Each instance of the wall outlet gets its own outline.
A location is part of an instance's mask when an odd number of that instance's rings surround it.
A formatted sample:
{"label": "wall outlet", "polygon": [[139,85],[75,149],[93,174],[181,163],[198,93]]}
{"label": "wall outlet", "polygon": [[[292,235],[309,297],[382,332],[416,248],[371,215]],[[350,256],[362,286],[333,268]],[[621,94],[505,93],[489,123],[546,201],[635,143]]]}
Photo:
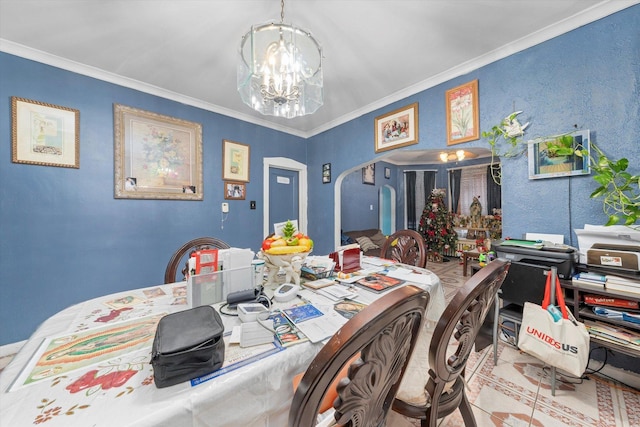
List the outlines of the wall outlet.
{"label": "wall outlet", "polygon": [[225,202],[223,202],[222,205],[222,213],[228,213],[229,211],[229,204]]}
{"label": "wall outlet", "polygon": [[256,209],[256,201],[250,201],[250,209]]}

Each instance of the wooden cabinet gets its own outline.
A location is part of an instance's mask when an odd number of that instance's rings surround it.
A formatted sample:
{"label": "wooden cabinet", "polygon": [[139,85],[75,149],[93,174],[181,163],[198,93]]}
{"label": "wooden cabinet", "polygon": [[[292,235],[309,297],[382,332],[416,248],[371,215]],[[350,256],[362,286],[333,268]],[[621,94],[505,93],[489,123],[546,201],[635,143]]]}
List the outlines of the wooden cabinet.
{"label": "wooden cabinet", "polygon": [[[571,309],[575,318],[581,321],[587,319],[625,328],[636,331],[640,334],[640,324],[635,323],[622,320],[608,318],[597,315],[592,311],[591,306],[586,305],[583,301],[583,295],[590,294],[618,298],[640,302],[640,296],[632,296],[629,294],[616,293],[611,291],[582,288],[573,285],[570,280],[561,280],[561,286],[564,290],[565,294],[565,302],[568,308]],[[640,357],[640,347],[636,348],[631,348],[592,336],[590,338],[592,343],[635,357]],[[624,310],[613,307],[611,308],[615,310]]]}

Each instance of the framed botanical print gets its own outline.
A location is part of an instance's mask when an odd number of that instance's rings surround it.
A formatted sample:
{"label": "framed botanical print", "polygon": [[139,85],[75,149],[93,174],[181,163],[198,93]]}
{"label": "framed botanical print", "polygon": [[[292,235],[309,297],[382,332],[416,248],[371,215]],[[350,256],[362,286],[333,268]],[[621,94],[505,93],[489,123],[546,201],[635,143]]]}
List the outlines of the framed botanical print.
{"label": "framed botanical print", "polygon": [[479,139],[480,134],[479,125],[478,79],[472,81],[446,91],[445,97],[446,103],[447,146]]}
{"label": "framed botanical print", "polygon": [[79,130],[80,110],[12,96],[12,162],[17,163],[73,168],[79,168],[79,153],[80,147]]}
{"label": "framed botanical print", "polygon": [[203,200],[202,149],[202,129],[200,124],[122,105],[114,104],[115,198],[150,199]]}
{"label": "framed botanical print", "polygon": [[250,146],[245,144],[240,143],[227,140],[223,140],[223,160],[222,179],[226,181],[230,181],[249,182],[250,178]]}

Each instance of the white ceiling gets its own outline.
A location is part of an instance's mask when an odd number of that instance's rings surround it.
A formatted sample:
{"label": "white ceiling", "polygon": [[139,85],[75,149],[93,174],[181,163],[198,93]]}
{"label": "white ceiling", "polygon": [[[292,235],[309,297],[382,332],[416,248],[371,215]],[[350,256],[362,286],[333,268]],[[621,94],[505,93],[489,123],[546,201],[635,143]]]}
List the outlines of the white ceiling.
{"label": "white ceiling", "polygon": [[309,137],[381,107],[639,2],[633,0],[286,0],[285,21],[310,31],[323,46],[325,104],[315,114],[293,119],[285,119],[259,115],[242,103],[236,90],[236,68],[240,40],[253,24],[280,20],[280,1],[272,0],[0,0],[0,50],[140,90],[303,137]]}

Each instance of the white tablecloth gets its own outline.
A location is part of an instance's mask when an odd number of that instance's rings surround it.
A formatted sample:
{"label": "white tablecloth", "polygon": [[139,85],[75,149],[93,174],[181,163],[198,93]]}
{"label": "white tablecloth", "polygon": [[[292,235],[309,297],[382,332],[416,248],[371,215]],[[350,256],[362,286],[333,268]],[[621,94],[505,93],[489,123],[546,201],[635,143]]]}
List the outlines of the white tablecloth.
{"label": "white tablecloth", "polygon": [[[293,397],[292,376],[304,371],[323,345],[308,342],[295,345],[193,387],[187,382],[163,389],[157,389],[153,383],[153,371],[149,363],[152,338],[144,347],[92,365],[50,376],[25,386],[14,384],[17,377],[28,370],[24,367],[38,354],[45,338],[67,335],[159,313],[169,313],[185,309],[186,305],[174,305],[182,297],[177,296],[184,282],[124,292],[87,301],[70,307],[51,317],[40,326],[10,364],[0,375],[0,426],[43,425],[47,427],[97,426],[167,426],[176,427],[217,426],[284,426],[287,422],[290,403]],[[428,329],[436,323],[445,306],[444,295],[439,279],[426,271],[425,280],[419,285],[430,292],[431,298],[428,314]],[[142,301],[112,318],[113,309],[104,303],[127,296],[139,297]],[[222,315],[226,331],[238,324],[237,318]],[[364,302],[370,302],[381,295],[360,290]],[[88,384],[82,382],[86,377],[113,380]],[[149,297],[149,290],[161,288],[165,296]]]}

